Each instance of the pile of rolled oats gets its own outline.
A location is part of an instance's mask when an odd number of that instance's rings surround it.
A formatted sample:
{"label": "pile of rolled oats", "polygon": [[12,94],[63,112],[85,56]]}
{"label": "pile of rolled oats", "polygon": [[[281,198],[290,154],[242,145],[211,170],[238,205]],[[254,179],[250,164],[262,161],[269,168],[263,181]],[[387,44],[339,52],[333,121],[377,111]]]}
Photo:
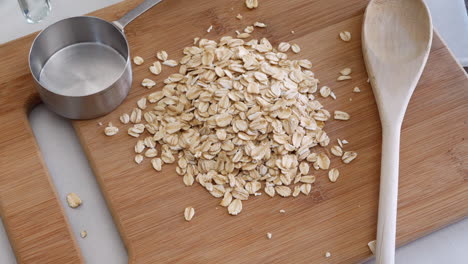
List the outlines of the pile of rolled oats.
{"label": "pile of rolled oats", "polygon": [[[137,105],[130,114],[123,114],[120,119],[123,124],[132,124],[128,129],[129,135],[138,139],[135,146],[135,161],[139,164],[146,158],[151,159],[151,164],[156,171],[161,171],[164,164],[177,163],[176,173],[182,176],[184,185],[191,186],[196,181],[213,196],[221,199],[220,205],[226,207],[231,215],[236,215],[242,211],[242,203],[252,195],[260,195],[262,190],[269,196],[295,197],[300,194],[309,195],[316,178],[310,170],[330,170],[330,158],[324,148],[329,146],[330,139],[324,129],[325,123],[332,116],[316,98],[318,81],[311,70],[313,64],[307,59],[294,60],[288,59],[287,50],[297,53],[301,50],[297,44],[281,43],[277,49],[265,38],[247,40],[225,36],[218,41],[195,38],[194,45],[183,49],[184,56],[178,63],[174,60],[167,64],[168,54],[161,50],[156,56],[165,65],[180,64],[179,72],[166,77],[163,89],[138,100]],[[339,140],[339,146],[332,147],[332,153],[348,163],[357,156],[357,152],[346,152],[342,150],[343,146]],[[351,117],[343,111],[335,111],[334,119],[347,120]],[[161,74],[161,65],[158,60],[149,69],[154,74]],[[330,181],[335,182],[340,174],[336,168],[329,171]],[[145,78],[142,85],[149,88],[157,84]],[[108,136],[118,132],[111,124],[106,129]],[[185,217],[188,221],[194,215],[189,210]],[[330,91],[321,89],[322,96]]]}

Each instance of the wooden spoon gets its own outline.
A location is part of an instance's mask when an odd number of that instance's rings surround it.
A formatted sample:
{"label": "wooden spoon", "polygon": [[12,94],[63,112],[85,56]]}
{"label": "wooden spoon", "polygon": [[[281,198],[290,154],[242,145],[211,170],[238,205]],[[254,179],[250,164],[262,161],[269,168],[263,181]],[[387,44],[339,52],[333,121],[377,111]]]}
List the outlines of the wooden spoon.
{"label": "wooden spoon", "polygon": [[382,126],[382,151],[380,189],[377,236],[376,259],[378,264],[385,264],[394,263],[396,226],[399,160],[400,131],[406,109],[411,96],[420,77],[427,60],[431,46],[433,29],[429,10],[422,0],[371,0],[365,12],[362,37],[362,44],[365,63],[378,107]]}

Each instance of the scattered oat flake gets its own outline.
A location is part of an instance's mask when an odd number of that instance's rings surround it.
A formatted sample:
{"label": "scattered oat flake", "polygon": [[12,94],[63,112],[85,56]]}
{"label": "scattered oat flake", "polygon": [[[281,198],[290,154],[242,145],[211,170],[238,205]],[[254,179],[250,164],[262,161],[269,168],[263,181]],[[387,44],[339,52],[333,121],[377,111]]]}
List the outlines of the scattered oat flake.
{"label": "scattered oat flake", "polygon": [[305,183],[300,186],[300,191],[305,195],[309,195],[309,193],[310,193],[312,189],[312,185],[307,183]]}
{"label": "scattered oat flake", "polygon": [[86,230],[82,230],[80,233],[81,238],[83,238],[87,237],[87,231]]}
{"label": "scattered oat flake", "polygon": [[291,46],[291,50],[295,53],[299,53],[301,50],[299,45],[297,44],[292,44]]}
{"label": "scattered oat flake", "polygon": [[280,213],[285,213],[287,212],[283,209],[279,210]]}
{"label": "scattered oat flake", "polygon": [[142,86],[147,88],[149,89],[156,85],[156,82],[150,79],[146,78],[144,79],[143,80],[141,84]]}
{"label": "scattered oat flake", "polygon": [[360,93],[361,91],[359,87],[354,87],[353,92],[356,93]]}
{"label": "scattered oat flake", "polygon": [[101,126],[104,124],[102,122],[98,122],[98,125]]}
{"label": "scattered oat flake", "polygon": [[235,17],[239,20],[240,20],[244,17],[240,14],[239,14]]}
{"label": "scattered oat flake", "polygon": [[373,254],[375,255],[376,245],[376,240],[372,240],[374,241],[370,241],[368,244],[368,246],[370,250],[372,253]]}
{"label": "scattered oat flake", "polygon": [[75,208],[79,207],[82,203],[82,201],[78,195],[76,193],[72,192],[67,194],[66,199],[68,204],[71,208]]}
{"label": "scattered oat flake", "polygon": [[144,59],[143,58],[139,56],[135,56],[133,59],[134,64],[138,65],[142,65],[144,63]]}
{"label": "scattered oat flake", "polygon": [[249,33],[249,34],[253,32],[254,31],[254,27],[252,26],[247,26],[244,30],[245,33]]}
{"label": "scattered oat flake", "polygon": [[286,52],[290,49],[291,45],[289,43],[285,42],[281,42],[278,46],[278,50],[281,52]]}
{"label": "scattered oat flake", "polygon": [[350,115],[347,113],[343,111],[336,110],[335,112],[334,110],[334,119],[337,120],[348,120],[350,119]]}
{"label": "scattered oat flake", "polygon": [[327,258],[331,257],[331,253],[327,251],[325,254],[326,259]]}
{"label": "scattered oat flake", "polygon": [[266,235],[268,239],[272,239],[272,233],[268,232]]}
{"label": "scattered oat flake", "polygon": [[353,151],[347,151],[343,153],[342,160],[345,164],[347,164],[354,160],[357,156],[358,155],[357,152]]}
{"label": "scattered oat flake", "polygon": [[195,212],[195,209],[192,207],[187,207],[186,209],[185,207],[184,213],[184,217],[186,221],[191,221],[194,216]]}
{"label": "scattered oat flake", "polygon": [[143,155],[139,154],[137,154],[134,159],[134,161],[138,164],[140,164],[143,160],[144,159]]}
{"label": "scattered oat flake", "polygon": [[211,32],[212,28],[213,30],[213,25],[210,25],[210,26],[207,30],[208,33]]}
{"label": "scattered oat flake", "polygon": [[126,113],[122,114],[119,118],[120,122],[123,124],[128,124],[130,121],[130,116]]}
{"label": "scattered oat flake", "polygon": [[339,35],[340,39],[346,42],[349,42],[351,39],[351,33],[347,31],[343,31],[339,33]]}
{"label": "scattered oat flake", "polygon": [[162,69],[161,63],[159,61],[155,61],[157,62],[154,62],[152,66],[149,67],[150,72],[155,75],[159,75],[161,73]]}
{"label": "scattered oat flake", "polygon": [[241,39],[245,39],[250,37],[250,35],[251,34],[247,33],[243,32],[245,33],[239,33],[237,36],[237,38]]}
{"label": "scattered oat flake", "polygon": [[340,73],[342,75],[346,76],[350,74],[351,74],[352,71],[351,68],[345,68],[341,70]]}
{"label": "scattered oat flake", "polygon": [[140,98],[137,102],[137,106],[142,110],[146,109],[147,104],[147,100],[146,97],[144,97]]}
{"label": "scattered oat flake", "polygon": [[325,98],[329,96],[330,96],[331,92],[331,90],[328,86],[324,86],[320,88],[320,92],[319,90],[321,96]]}
{"label": "scattered oat flake", "polygon": [[343,140],[341,141],[343,145],[345,145],[349,143],[347,140]]}
{"label": "scattered oat flake", "polygon": [[163,51],[159,51],[156,53],[156,57],[161,61],[166,61],[168,58],[168,53],[166,51],[162,50]]}
{"label": "scattered oat flake", "polygon": [[117,127],[113,126],[111,122],[110,121],[108,125],[104,130],[104,132],[106,136],[111,136],[116,135],[119,131],[119,129]]}
{"label": "scattered oat flake", "polygon": [[336,156],[341,157],[343,155],[343,151],[341,147],[337,145],[333,145],[335,146],[332,146],[331,151],[332,154]]}
{"label": "scattered oat flake", "polygon": [[234,215],[238,215],[242,210],[242,201],[239,199],[234,199],[230,204],[228,207],[228,210],[229,214]]}
{"label": "scattered oat flake", "polygon": [[334,168],[330,170],[329,169],[328,176],[330,181],[332,182],[336,182],[340,174],[339,173],[338,169]]}
{"label": "scattered oat flake", "polygon": [[264,23],[260,22],[255,22],[254,25],[256,27],[262,28],[266,28],[268,26]]}
{"label": "scattered oat flake", "polygon": [[295,34],[295,31],[293,30],[291,30],[291,34]]}
{"label": "scattered oat flake", "polygon": [[341,141],[338,137],[337,139],[338,144],[342,149],[343,147],[343,146],[342,139]]}
{"label": "scattered oat flake", "polygon": [[[152,167],[157,171],[161,171],[162,169],[162,163],[163,163],[161,159],[162,158],[155,158],[151,160]],[[192,182],[193,184],[193,179]]]}
{"label": "scattered oat flake", "polygon": [[334,99],[335,100],[336,100],[336,96],[333,91],[332,93],[331,91],[330,96],[330,97]]}
{"label": "scattered oat flake", "polygon": [[174,67],[178,65],[177,61],[173,60],[167,60],[162,63],[162,64],[170,67]]}
{"label": "scattered oat flake", "polygon": [[338,77],[337,80],[337,81],[341,81],[348,80],[352,79],[352,77],[347,75],[342,75]]}
{"label": "scattered oat flake", "polygon": [[258,7],[258,0],[245,0],[245,4],[247,8],[252,9],[254,9]]}

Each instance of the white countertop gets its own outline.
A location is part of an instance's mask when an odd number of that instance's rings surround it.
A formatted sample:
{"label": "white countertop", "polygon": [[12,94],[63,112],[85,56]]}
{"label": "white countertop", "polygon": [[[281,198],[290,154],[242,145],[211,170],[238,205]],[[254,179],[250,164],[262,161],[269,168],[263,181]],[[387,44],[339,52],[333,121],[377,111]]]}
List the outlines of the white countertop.
{"label": "white countertop", "polygon": [[[77,209],[71,209],[66,205],[65,198],[61,201],[80,247],[86,263],[93,264],[110,263],[114,264],[127,263],[127,254],[112,219],[109,211],[70,122],[48,111],[42,104],[34,109],[30,115],[31,126],[35,134],[54,183],[61,198],[71,191],[79,194],[85,203]],[[401,264],[437,264],[441,263],[460,264],[468,263],[468,218],[413,242],[397,250],[396,263]],[[53,22],[66,17],[84,14],[120,1],[118,0],[82,0],[78,1],[70,0],[52,1],[53,8],[49,17],[42,23],[35,25],[27,24],[21,14],[15,0],[0,1],[0,25],[9,22],[10,27],[0,27],[0,44],[41,29]],[[435,26],[462,63],[468,65],[468,21],[464,7],[463,0],[427,0],[432,13]],[[0,225],[0,264],[16,263],[13,253],[2,225]],[[79,236],[80,230],[87,230],[88,236],[83,239]],[[68,156],[62,156],[63,149],[67,150]],[[367,264],[373,263],[372,259]]]}

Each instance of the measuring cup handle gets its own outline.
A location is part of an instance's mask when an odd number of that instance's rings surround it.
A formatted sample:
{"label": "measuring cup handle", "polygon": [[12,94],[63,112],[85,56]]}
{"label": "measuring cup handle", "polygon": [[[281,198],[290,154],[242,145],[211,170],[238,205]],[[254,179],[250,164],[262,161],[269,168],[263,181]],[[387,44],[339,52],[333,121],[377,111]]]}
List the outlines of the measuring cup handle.
{"label": "measuring cup handle", "polygon": [[124,31],[124,27],[129,24],[129,23],[155,5],[161,2],[161,0],[145,0],[145,1],[129,12],[121,18],[119,20],[112,22],[122,31]]}

